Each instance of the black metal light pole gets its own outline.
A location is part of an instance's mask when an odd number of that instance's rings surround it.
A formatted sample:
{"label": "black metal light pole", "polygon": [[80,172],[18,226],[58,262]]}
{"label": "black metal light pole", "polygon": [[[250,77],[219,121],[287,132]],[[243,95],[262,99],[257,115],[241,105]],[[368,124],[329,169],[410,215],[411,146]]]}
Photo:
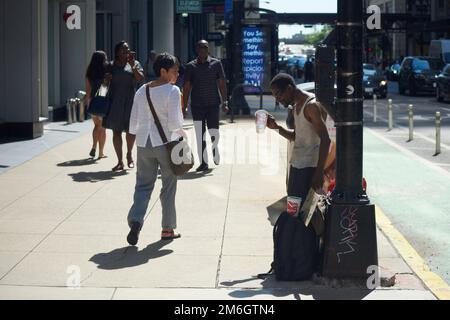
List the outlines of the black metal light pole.
{"label": "black metal light pole", "polygon": [[242,66],[242,20],[244,19],[245,5],[244,0],[233,0],[233,23],[232,27],[233,31],[232,44],[232,48],[230,48],[232,52],[232,89],[234,89],[237,85],[242,84],[244,80]]}
{"label": "black metal light pole", "polygon": [[336,278],[368,278],[367,267],[378,264],[375,217],[375,208],[370,202],[362,186],[363,150],[363,94],[362,89],[363,29],[366,25],[363,21],[363,2],[359,0],[338,0],[338,19],[336,27],[337,45],[337,106],[335,120],[337,130],[337,160],[336,187],[332,197],[332,204],[327,215],[323,265],[322,272],[324,276]]}

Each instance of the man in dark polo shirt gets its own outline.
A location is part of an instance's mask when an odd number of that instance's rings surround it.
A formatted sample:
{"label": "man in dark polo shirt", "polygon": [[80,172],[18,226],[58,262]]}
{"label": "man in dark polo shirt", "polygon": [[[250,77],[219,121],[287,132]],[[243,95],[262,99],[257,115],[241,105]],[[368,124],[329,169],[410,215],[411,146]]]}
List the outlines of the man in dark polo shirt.
{"label": "man in dark polo shirt", "polygon": [[[202,40],[197,43],[197,59],[192,61],[186,65],[185,76],[185,81],[183,91],[183,102],[184,110],[187,110],[189,98],[191,98],[191,109],[196,131],[198,153],[201,164],[196,171],[201,172],[209,170],[206,148],[206,127],[207,125],[213,146],[214,163],[219,166],[220,160],[220,156],[218,148],[219,138],[219,127],[220,107],[221,105],[224,112],[228,112],[227,90],[224,70],[220,61],[209,56],[209,46],[207,41]],[[201,146],[199,141],[202,141]]]}

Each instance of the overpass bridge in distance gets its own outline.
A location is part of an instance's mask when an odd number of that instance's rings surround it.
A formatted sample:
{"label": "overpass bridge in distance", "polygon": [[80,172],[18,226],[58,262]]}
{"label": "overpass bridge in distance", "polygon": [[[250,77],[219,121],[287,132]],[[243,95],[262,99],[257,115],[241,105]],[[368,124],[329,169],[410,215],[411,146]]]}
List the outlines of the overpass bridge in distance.
{"label": "overpass bridge in distance", "polygon": [[[275,14],[269,13],[262,13],[260,19],[245,19],[245,23],[250,24],[254,21],[254,24],[274,23],[280,25],[284,24],[287,25],[297,24],[304,25],[315,25],[319,24],[328,25],[335,25],[337,21],[337,13],[279,13]],[[429,18],[422,16],[414,16],[410,14],[396,13],[381,13],[381,19],[382,29],[394,31],[397,30],[416,29],[420,26],[414,26],[415,23],[419,23],[422,27],[424,23],[429,22]],[[371,16],[370,14],[365,14],[365,20]]]}

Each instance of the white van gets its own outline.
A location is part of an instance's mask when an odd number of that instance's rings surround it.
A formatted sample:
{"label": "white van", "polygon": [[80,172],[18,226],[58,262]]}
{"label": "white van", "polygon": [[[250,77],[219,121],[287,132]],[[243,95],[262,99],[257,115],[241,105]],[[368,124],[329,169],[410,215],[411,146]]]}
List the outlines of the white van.
{"label": "white van", "polygon": [[432,40],[430,44],[429,55],[429,56],[437,58],[439,58],[447,64],[450,63],[450,40]]}

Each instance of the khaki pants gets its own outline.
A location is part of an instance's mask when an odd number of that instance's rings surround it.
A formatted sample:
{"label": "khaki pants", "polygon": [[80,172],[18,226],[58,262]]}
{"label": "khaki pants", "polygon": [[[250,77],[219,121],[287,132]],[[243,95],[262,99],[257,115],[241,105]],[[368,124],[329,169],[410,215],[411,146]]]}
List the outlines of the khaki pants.
{"label": "khaki pants", "polygon": [[133,205],[130,210],[128,216],[128,221],[129,225],[133,222],[137,222],[143,225],[145,216],[150,198],[154,188],[158,173],[158,167],[161,171],[162,187],[160,195],[160,199],[162,207],[162,228],[167,229],[176,229],[176,216],[175,199],[177,187],[177,178],[171,171],[168,152],[165,146],[152,147],[149,139],[145,148],[137,147],[137,174]]}

